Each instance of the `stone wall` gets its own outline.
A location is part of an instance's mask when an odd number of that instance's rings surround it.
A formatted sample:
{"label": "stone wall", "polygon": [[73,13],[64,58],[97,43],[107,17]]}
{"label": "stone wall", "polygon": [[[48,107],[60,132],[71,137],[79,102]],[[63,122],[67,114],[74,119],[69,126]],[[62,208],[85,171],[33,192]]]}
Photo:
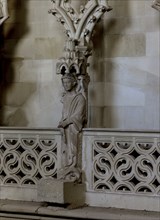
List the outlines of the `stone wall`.
{"label": "stone wall", "polygon": [[61,116],[61,110],[62,106],[59,99],[61,93],[60,89],[61,83],[59,78],[55,73],[55,66],[58,58],[62,55],[64,42],[64,38],[63,27],[59,25],[55,18],[47,12],[52,5],[50,0],[11,0],[9,3],[10,18],[9,19],[3,28],[5,43],[2,45],[4,50],[3,59],[3,67],[5,83],[3,83],[3,89],[1,95],[1,124],[8,126],[48,127],[56,127]]}
{"label": "stone wall", "polygon": [[103,21],[103,25],[99,23],[99,30],[93,39],[95,48],[90,71],[91,78],[90,89],[90,116],[91,118],[90,127],[106,127],[128,129],[159,129],[160,125],[160,120],[159,116],[160,108],[160,63],[159,61],[160,57],[159,46],[160,42],[159,33],[160,21],[159,12],[150,8],[151,1],[127,0],[122,0],[110,1],[114,9],[114,10],[106,14]]}
{"label": "stone wall", "polygon": [[[109,2],[114,8],[111,12],[106,13],[102,21],[97,25],[96,32],[93,38],[94,51],[90,66],[88,69],[91,79],[89,90],[89,127],[101,127],[131,129],[159,129],[160,123],[159,111],[160,109],[160,94],[159,90],[160,86],[159,74],[160,70],[159,61],[159,12],[150,7],[152,2],[144,0],[113,0]],[[56,20],[56,18],[48,14],[48,11],[52,5],[50,0],[11,0],[9,3],[10,19],[6,22],[1,32],[5,41],[1,41],[1,49],[3,53],[1,60],[1,66],[3,74],[1,78],[1,84],[0,115],[1,125],[12,126],[43,127],[56,127],[61,117],[62,106],[60,102],[61,90],[61,84],[60,77],[55,74],[55,67],[57,59],[62,56],[63,47],[65,39],[63,27]]]}

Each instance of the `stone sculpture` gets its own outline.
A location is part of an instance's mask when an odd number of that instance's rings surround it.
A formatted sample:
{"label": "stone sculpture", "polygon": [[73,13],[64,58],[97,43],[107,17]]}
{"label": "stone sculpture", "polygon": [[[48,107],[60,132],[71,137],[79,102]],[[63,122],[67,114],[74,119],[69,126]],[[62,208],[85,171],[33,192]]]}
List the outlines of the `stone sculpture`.
{"label": "stone sculpture", "polygon": [[88,89],[89,77],[87,71],[88,64],[87,62],[88,58],[91,54],[92,48],[91,43],[91,39],[93,32],[95,26],[105,12],[113,9],[109,5],[107,0],[86,0],[85,3],[87,4],[82,4],[82,1],[76,0],[76,3],[80,5],[79,12],[73,7],[75,0],[51,0],[53,3],[53,8],[49,12],[56,16],[59,22],[64,26],[66,30],[67,40],[66,40],[64,56],[61,58],[57,64],[57,73],[60,74],[69,73],[74,71],[79,79],[78,82],[79,88],[87,100],[88,93]]}
{"label": "stone sculpture", "polygon": [[77,82],[76,77],[74,74],[67,74],[62,77],[62,83],[65,90],[65,93],[63,97],[63,107],[62,118],[60,122],[58,127],[61,128],[62,134],[62,168],[59,172],[59,178],[71,181],[75,181],[79,179],[80,179],[80,173],[81,175],[80,168],[81,164],[80,157],[80,147],[81,149],[80,133],[85,125],[86,121],[86,101],[83,95],[80,93],[76,91],[77,86]]}
{"label": "stone sculpture", "polygon": [[65,27],[67,39],[65,45],[64,53],[62,58],[60,58],[57,64],[57,74],[62,74],[62,82],[66,93],[63,98],[63,108],[62,119],[59,124],[59,128],[61,128],[62,134],[62,166],[59,172],[59,179],[62,179],[72,181],[76,181],[80,182],[81,178],[81,138],[80,136],[82,128],[85,126],[87,115],[87,105],[86,105],[88,97],[88,85],[90,80],[89,76],[87,72],[88,62],[88,58],[91,54],[92,48],[91,39],[93,32],[95,26],[105,12],[113,9],[109,5],[107,0],[83,0],[85,1],[77,0],[51,0],[53,4],[53,8],[49,12],[57,17],[58,21]]}
{"label": "stone sculpture", "polygon": [[154,0],[152,6],[153,8],[159,11],[160,11],[160,0]]}
{"label": "stone sculpture", "polygon": [[1,26],[4,22],[9,16],[8,11],[8,7],[7,0],[0,0],[0,24]]}

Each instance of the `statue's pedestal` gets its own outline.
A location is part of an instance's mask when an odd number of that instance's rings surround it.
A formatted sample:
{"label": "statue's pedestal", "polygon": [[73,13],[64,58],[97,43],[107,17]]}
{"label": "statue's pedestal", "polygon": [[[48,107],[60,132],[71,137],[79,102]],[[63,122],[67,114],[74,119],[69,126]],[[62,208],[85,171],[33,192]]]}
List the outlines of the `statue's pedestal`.
{"label": "statue's pedestal", "polygon": [[60,180],[47,179],[43,179],[39,182],[37,191],[38,197],[38,201],[42,202],[46,202],[55,203],[63,205],[67,204],[74,207],[82,206],[84,205],[85,197],[85,185],[83,184],[78,184],[73,182],[69,182]]}

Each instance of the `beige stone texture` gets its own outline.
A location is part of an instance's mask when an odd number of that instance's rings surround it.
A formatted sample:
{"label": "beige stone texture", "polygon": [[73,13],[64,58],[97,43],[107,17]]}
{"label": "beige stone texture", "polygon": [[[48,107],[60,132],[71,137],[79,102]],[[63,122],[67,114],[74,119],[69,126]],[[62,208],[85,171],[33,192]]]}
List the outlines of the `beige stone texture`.
{"label": "beige stone texture", "polygon": [[[23,105],[26,101],[34,92],[36,88],[35,84],[33,83],[14,83],[11,85],[9,85],[7,90],[6,95],[4,98],[4,105],[11,106],[19,106]],[[4,90],[6,89],[5,87]]]}
{"label": "beige stone texture", "polygon": [[160,92],[160,70],[159,33],[160,24],[159,13],[151,8],[149,1],[138,1],[112,1],[111,4],[115,10],[105,14],[103,21],[104,27],[100,23],[96,30],[100,30],[103,41],[98,44],[100,36],[99,34],[95,34],[94,40],[94,51],[90,67],[91,82],[89,88],[89,112],[91,116],[90,125],[92,127],[99,127],[133,129],[160,129],[160,120],[159,116],[160,108],[160,100],[159,96]]}
{"label": "beige stone texture", "polygon": [[126,35],[122,34],[116,35],[107,35],[105,38],[105,57],[133,57],[144,56],[145,54],[145,47],[146,49],[145,40],[145,36],[142,32],[142,34],[134,34]]}
{"label": "beige stone texture", "polygon": [[[93,39],[93,55],[90,59],[90,66],[88,70],[91,80],[89,87],[89,126],[94,127],[120,128],[129,129],[160,129],[160,55],[160,40],[160,25],[159,12],[151,8],[151,2],[144,0],[119,0],[113,0],[109,2],[113,10],[105,14],[103,18],[97,25]],[[1,46],[3,50],[4,64],[5,87],[1,91],[0,111],[1,113],[1,124],[10,126],[57,127],[61,117],[62,105],[60,99],[62,90],[60,76],[56,75],[56,62],[62,55],[65,40],[64,27],[58,23],[56,18],[47,12],[53,7],[51,1],[41,0],[20,1],[12,0],[9,3],[10,18],[6,21],[3,28],[4,34],[4,42]],[[79,6],[78,1],[72,1],[79,11]]]}
{"label": "beige stone texture", "polygon": [[[62,205],[69,204],[73,207],[81,207],[84,205],[85,199],[85,184],[79,184],[72,182],[58,180],[48,179],[43,179],[38,183],[37,190],[37,201],[42,202],[49,202],[59,204],[64,204]],[[76,197],[75,195],[76,193]]]}

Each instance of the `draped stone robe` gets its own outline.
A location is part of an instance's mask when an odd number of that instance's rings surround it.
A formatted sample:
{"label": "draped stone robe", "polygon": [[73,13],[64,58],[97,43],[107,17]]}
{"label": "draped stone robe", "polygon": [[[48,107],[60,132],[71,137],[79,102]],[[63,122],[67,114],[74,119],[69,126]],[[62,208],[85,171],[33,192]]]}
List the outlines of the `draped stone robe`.
{"label": "draped stone robe", "polygon": [[8,10],[8,5],[7,0],[0,0],[0,25],[2,25],[5,20],[9,17]]}
{"label": "draped stone robe", "polygon": [[62,130],[63,135],[62,142],[62,172],[65,179],[65,175],[76,175],[80,175],[78,174],[79,166],[78,155],[80,151],[81,143],[79,136],[80,133],[86,121],[86,101],[83,95],[79,93],[72,95],[70,93],[66,93],[66,94],[63,99],[63,106],[62,117],[61,121],[67,121],[68,125],[64,128]]}
{"label": "draped stone robe", "polygon": [[159,11],[160,11],[160,0],[154,0],[152,6],[154,8]]}

